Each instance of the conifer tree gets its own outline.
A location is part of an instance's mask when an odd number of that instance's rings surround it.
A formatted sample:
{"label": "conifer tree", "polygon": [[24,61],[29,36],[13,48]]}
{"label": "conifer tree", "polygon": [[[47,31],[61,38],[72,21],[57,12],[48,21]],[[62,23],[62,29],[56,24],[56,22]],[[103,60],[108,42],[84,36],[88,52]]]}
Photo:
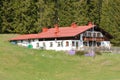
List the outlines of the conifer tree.
{"label": "conifer tree", "polygon": [[20,34],[27,33],[36,33],[40,32],[42,27],[53,27],[53,25],[57,23],[58,24],[61,26],[71,26],[69,25],[73,22],[75,22],[79,25],[83,25],[87,24],[88,21],[91,21],[98,25],[100,27],[101,27],[111,34],[112,34],[114,38],[113,38],[112,42],[113,44],[118,46],[120,43],[120,37],[117,35],[120,35],[120,22],[119,24],[120,18],[120,0],[0,0],[0,32],[3,33],[22,33]]}
{"label": "conifer tree", "polygon": [[116,1],[112,0],[103,0],[102,10],[101,19],[101,24],[100,24],[102,28],[106,30],[107,31],[112,34],[113,38],[112,42],[113,44],[118,46],[119,45],[120,47],[119,42],[120,44],[120,37],[117,35],[120,35],[119,31],[120,33],[120,22],[119,24],[120,18],[120,14],[119,16],[120,12],[120,8],[119,10],[120,6],[120,0],[114,0]]}

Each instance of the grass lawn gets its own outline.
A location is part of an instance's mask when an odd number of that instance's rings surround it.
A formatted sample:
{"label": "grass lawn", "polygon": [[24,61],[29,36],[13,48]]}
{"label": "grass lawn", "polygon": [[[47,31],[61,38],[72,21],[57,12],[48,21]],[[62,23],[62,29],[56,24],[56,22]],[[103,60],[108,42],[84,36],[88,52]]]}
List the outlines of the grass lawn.
{"label": "grass lawn", "polygon": [[38,50],[30,49],[26,48],[11,44],[6,40],[11,39],[9,38],[13,37],[17,35],[9,34],[0,34],[0,80],[120,80],[120,54],[105,54],[96,56],[94,59],[92,57],[78,56],[76,55],[72,56],[68,55],[63,52],[49,51],[42,50]]}

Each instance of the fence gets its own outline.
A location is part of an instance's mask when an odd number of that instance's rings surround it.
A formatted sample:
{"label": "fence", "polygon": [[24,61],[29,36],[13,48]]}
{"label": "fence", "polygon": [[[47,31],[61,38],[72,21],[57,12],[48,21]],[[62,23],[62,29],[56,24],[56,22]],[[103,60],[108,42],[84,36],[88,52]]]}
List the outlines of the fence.
{"label": "fence", "polygon": [[112,53],[117,53],[115,54],[119,53],[120,55],[120,47],[112,47],[111,49]]}
{"label": "fence", "polygon": [[120,47],[113,47],[109,48],[103,47],[84,47],[85,52],[86,51],[90,51],[91,50],[103,52],[114,53],[118,54],[119,53],[120,55]]}

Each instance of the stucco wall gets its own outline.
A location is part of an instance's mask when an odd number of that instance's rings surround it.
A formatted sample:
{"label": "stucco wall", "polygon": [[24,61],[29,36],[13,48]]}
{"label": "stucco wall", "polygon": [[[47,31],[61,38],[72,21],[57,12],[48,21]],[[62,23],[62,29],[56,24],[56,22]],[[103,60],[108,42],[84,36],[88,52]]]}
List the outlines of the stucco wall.
{"label": "stucco wall", "polygon": [[[79,40],[59,40],[45,41],[39,41],[37,38],[36,40],[32,40],[30,41],[26,40],[20,41],[22,40],[18,41],[17,42],[18,45],[28,47],[28,45],[32,45],[34,49],[40,49],[53,50],[69,50],[73,49],[74,50],[78,50],[82,48],[83,46],[83,41]],[[68,46],[66,46],[66,43],[68,43]],[[73,47],[73,43],[74,41],[74,45]],[[52,46],[50,46],[51,44],[52,42]],[[78,47],[77,45],[78,43]]]}
{"label": "stucco wall", "polygon": [[[32,47],[36,49],[39,48],[43,49],[41,48],[48,50],[69,50],[73,49],[76,50],[76,43],[77,41],[78,43],[78,48],[77,49],[79,49],[81,47],[83,47],[83,43],[81,42],[80,41],[80,40],[55,40],[53,41],[37,41],[30,43],[34,46]],[[74,44],[74,46],[72,46],[72,42],[74,41],[75,46]],[[66,47],[66,43],[67,41],[69,45],[67,46]],[[39,43],[39,45],[37,48],[37,44]],[[49,45],[52,43],[52,46]],[[59,45],[58,46],[58,44],[59,44]]]}
{"label": "stucco wall", "polygon": [[[39,49],[54,50],[58,50],[56,51],[61,50],[83,50],[84,46],[83,48],[83,44],[82,37],[80,37],[80,40],[58,40],[44,41],[39,41],[38,39],[30,40],[21,40],[23,41],[19,40],[17,42],[18,45],[28,47],[29,45],[33,45],[31,46],[35,49]],[[101,47],[111,48],[109,47],[111,47],[110,42],[111,41],[102,41],[101,43]],[[69,44],[69,46],[66,46],[66,42],[70,43]],[[74,46],[72,45],[73,43],[74,41]],[[52,46],[49,45],[52,43]],[[58,45],[59,43],[59,47]],[[78,48],[77,46],[78,44]]]}

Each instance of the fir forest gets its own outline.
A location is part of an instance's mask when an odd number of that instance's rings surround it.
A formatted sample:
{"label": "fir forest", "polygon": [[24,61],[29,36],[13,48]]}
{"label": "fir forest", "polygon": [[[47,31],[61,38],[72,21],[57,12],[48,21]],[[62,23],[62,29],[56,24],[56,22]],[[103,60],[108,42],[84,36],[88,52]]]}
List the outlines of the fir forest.
{"label": "fir forest", "polygon": [[110,33],[113,37],[113,38],[111,41],[111,43],[115,46],[120,46],[120,21],[120,0],[0,0],[0,32],[1,34],[6,33],[13,34],[14,33],[20,34],[37,33],[41,31],[42,27],[45,27],[52,28],[54,24],[59,24],[59,25],[64,27],[69,25],[73,22],[75,22],[79,25],[84,25],[88,23],[90,21],[94,23],[96,25],[100,27]]}

